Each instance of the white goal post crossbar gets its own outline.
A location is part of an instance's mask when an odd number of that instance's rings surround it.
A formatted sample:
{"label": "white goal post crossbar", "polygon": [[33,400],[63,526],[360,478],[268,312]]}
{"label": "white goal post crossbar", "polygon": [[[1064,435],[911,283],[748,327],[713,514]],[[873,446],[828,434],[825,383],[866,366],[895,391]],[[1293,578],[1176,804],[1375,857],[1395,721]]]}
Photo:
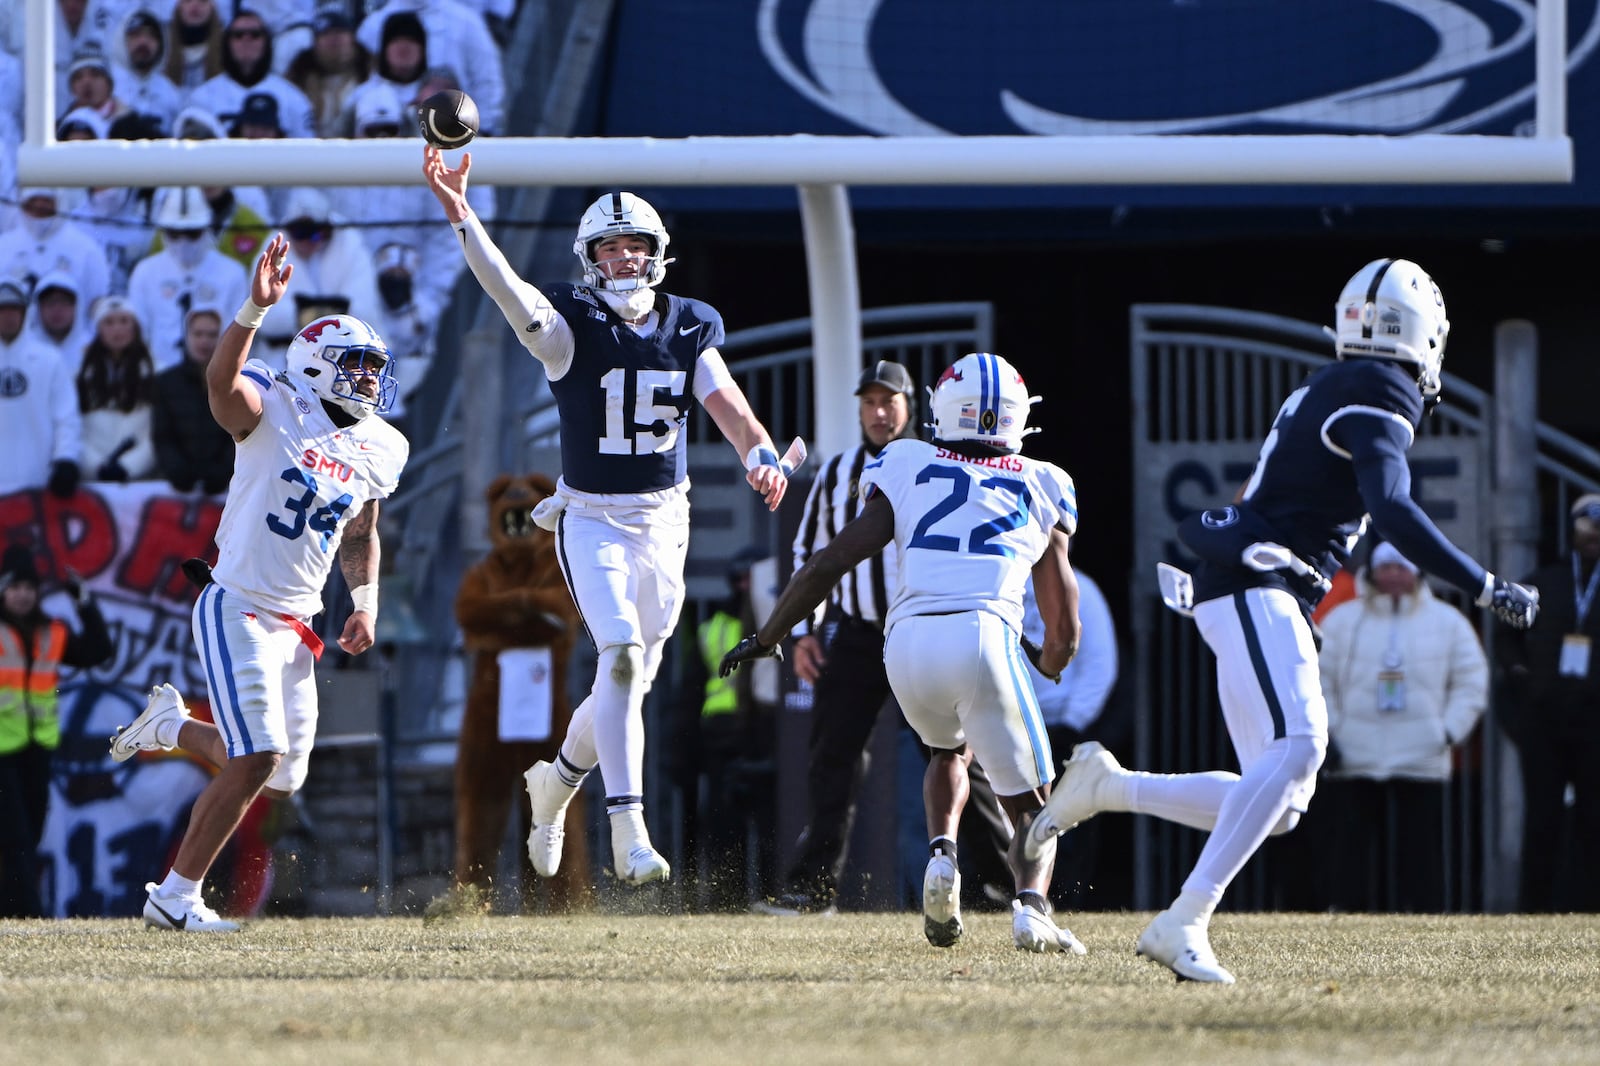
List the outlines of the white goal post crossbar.
{"label": "white goal post crossbar", "polygon": [[[568,186],[795,185],[805,230],[817,356],[815,371],[819,454],[832,454],[856,439],[848,392],[862,357],[853,229],[847,191],[850,185],[901,186],[1499,184],[1559,184],[1573,181],[1575,156],[1566,128],[1567,34],[1565,0],[1537,0],[1533,137],[1430,134],[1409,136],[1261,135],[875,137],[814,135],[660,138],[486,138],[474,145],[473,178],[478,184]],[[54,0],[26,0],[25,135],[16,155],[19,186],[305,185],[397,185],[421,182],[418,140],[98,141],[57,144],[54,135]]]}
{"label": "white goal post crossbar", "polygon": [[[1408,137],[1307,135],[1289,137],[1200,135],[1048,137],[1028,136],[898,137],[806,136],[647,138],[485,138],[472,146],[474,182],[485,185],[595,186],[600,185],[1084,185],[1461,184],[1566,183],[1573,177],[1571,140],[1434,134]],[[420,183],[421,141],[411,140],[89,141],[21,145],[18,152],[19,181],[25,185],[66,186],[199,184],[203,185],[391,185]]]}
{"label": "white goal post crossbar", "polygon": [[[1570,183],[1574,174],[1573,150],[1566,128],[1566,0],[1537,0],[1535,54],[1535,136],[1530,138],[1442,134],[1406,136],[1260,135],[879,137],[790,135],[785,136],[654,138],[485,138],[474,153],[474,177],[481,184],[605,185],[1180,185]],[[186,184],[329,185],[411,184],[419,179],[416,141],[161,141],[56,143],[54,135],[54,39],[53,0],[26,0],[25,134],[16,159],[19,185],[170,185],[179,174]]]}

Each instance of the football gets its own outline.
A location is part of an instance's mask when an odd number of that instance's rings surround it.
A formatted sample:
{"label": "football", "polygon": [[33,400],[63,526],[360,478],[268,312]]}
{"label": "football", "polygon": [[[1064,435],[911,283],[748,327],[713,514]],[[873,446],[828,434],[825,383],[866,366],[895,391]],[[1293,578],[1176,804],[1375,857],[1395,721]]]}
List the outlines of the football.
{"label": "football", "polygon": [[444,90],[429,97],[420,104],[418,110],[421,136],[431,144],[442,149],[458,149],[467,146],[479,131],[480,119],[477,106],[470,96],[459,90]]}

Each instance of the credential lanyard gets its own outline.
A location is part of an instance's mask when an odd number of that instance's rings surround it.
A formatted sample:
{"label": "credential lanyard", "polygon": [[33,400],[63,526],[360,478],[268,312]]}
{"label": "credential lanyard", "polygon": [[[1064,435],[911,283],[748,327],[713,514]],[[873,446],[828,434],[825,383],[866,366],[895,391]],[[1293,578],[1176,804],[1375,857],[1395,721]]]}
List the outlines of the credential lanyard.
{"label": "credential lanyard", "polygon": [[1581,592],[1577,591],[1581,577],[1581,566],[1579,553],[1574,552],[1572,556],[1574,579],[1576,619],[1576,628],[1581,629],[1598,590],[1600,590],[1600,562],[1594,567],[1586,587]]}

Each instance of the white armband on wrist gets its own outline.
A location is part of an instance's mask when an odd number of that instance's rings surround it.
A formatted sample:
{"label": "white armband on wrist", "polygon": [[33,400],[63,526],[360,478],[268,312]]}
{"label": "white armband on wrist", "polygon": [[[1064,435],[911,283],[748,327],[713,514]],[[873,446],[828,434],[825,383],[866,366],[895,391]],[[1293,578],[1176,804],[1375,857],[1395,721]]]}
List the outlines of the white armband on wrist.
{"label": "white armband on wrist", "polygon": [[1492,572],[1486,572],[1484,583],[1474,602],[1476,606],[1487,607],[1493,602],[1496,577]]}
{"label": "white armband on wrist", "polygon": [[351,591],[354,612],[366,612],[375,620],[377,616],[379,584],[375,581],[370,583],[355,587]]}
{"label": "white armband on wrist", "polygon": [[235,323],[246,329],[258,329],[266,316],[268,308],[259,306],[254,303],[253,299],[247,296],[245,301],[236,314]]}
{"label": "white armband on wrist", "polygon": [[749,451],[744,460],[747,471],[753,471],[764,466],[779,467],[779,457],[776,451],[771,446],[764,444],[758,444]]}

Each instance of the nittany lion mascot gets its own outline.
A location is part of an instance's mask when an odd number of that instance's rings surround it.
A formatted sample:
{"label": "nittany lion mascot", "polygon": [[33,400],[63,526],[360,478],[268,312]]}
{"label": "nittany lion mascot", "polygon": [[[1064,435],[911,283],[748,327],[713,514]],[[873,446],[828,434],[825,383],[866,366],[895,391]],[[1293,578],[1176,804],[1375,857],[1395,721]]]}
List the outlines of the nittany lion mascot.
{"label": "nittany lion mascot", "polygon": [[[465,573],[455,603],[455,613],[472,659],[472,673],[459,742],[455,776],[456,815],[455,882],[458,890],[471,886],[489,893],[512,803],[520,811],[521,838],[527,835],[531,813],[523,789],[523,772],[538,759],[554,760],[572,714],[566,691],[566,667],[579,626],[578,615],[558,563],[554,535],[532,523],[531,510],[556,491],[553,482],[542,474],[498,476],[487,489],[492,547],[488,555]],[[548,740],[501,741],[501,653],[509,649],[549,647],[552,675],[547,680],[552,698]],[[561,912],[590,903],[590,880],[583,804],[581,794],[567,812],[566,854],[558,876],[548,883],[547,909]],[[536,906],[541,882],[523,856],[521,862],[524,910]]]}

